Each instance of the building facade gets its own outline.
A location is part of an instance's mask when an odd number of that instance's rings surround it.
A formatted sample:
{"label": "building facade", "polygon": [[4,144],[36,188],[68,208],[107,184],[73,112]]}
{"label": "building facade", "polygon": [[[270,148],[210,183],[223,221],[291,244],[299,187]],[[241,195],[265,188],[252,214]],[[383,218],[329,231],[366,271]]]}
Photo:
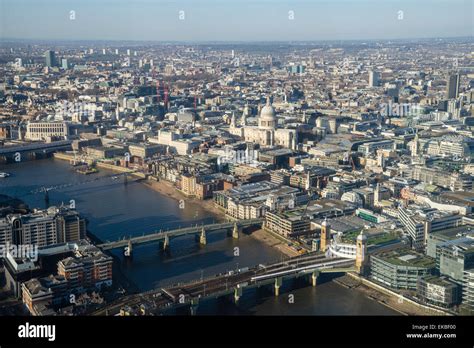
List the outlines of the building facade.
{"label": "building facade", "polygon": [[25,139],[29,140],[38,141],[45,140],[56,137],[59,138],[67,138],[69,135],[69,127],[68,123],[61,121],[54,121],[52,122],[29,122],[27,125],[27,129]]}
{"label": "building facade", "polygon": [[387,286],[394,289],[399,289],[416,290],[417,286],[418,278],[433,274],[436,268],[435,260],[432,259],[412,250],[407,249],[378,253],[370,256],[370,277],[374,280]]}
{"label": "building facade", "polygon": [[291,129],[277,129],[277,120],[276,113],[270,102],[270,98],[267,98],[267,104],[262,108],[257,126],[246,126],[244,120],[239,127],[236,123],[235,116],[233,114],[229,131],[232,134],[243,138],[246,142],[250,142],[259,144],[262,146],[280,146],[294,150],[297,149],[298,140],[296,131]]}
{"label": "building facade", "polygon": [[452,307],[460,302],[460,291],[459,286],[455,283],[448,280],[447,278],[434,276],[426,276],[428,277],[419,278],[417,286],[417,293],[420,298],[424,302],[432,304],[443,307]]}
{"label": "building facade", "polygon": [[37,245],[39,248],[59,243],[75,241],[85,238],[86,232],[86,221],[76,211],[63,207],[51,207],[44,210],[38,210],[32,213],[22,215],[18,214],[11,214],[0,220],[0,242],[18,245],[26,244],[29,245]]}

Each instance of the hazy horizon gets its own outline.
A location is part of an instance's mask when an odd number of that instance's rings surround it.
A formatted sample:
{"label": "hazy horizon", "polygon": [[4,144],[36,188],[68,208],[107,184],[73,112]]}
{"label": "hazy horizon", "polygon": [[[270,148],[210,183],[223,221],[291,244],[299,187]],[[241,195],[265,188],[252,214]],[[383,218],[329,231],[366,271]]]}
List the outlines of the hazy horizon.
{"label": "hazy horizon", "polygon": [[407,40],[446,38],[464,38],[473,36],[474,0],[252,0],[52,0],[2,0],[0,4],[1,15],[0,38],[4,40],[81,41],[189,42],[293,42]]}

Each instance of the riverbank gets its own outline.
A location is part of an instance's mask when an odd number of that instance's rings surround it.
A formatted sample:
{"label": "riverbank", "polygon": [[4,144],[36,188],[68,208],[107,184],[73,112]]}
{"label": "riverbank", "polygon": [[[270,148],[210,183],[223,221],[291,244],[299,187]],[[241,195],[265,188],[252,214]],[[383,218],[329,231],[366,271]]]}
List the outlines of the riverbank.
{"label": "riverbank", "polygon": [[289,257],[293,257],[299,255],[297,251],[291,248],[286,244],[263,229],[260,229],[255,231],[251,234],[254,238],[276,249],[286,256]]}
{"label": "riverbank", "polygon": [[366,279],[362,278],[358,275],[351,273],[333,280],[338,284],[346,288],[363,293],[367,297],[403,315],[409,316],[438,315],[448,315],[450,314],[418,304],[410,300],[396,294],[373,283]]}
{"label": "riverbank", "polygon": [[[100,161],[96,162],[92,160],[88,160],[87,163],[91,166],[94,162],[95,167],[112,171],[112,172],[129,174],[132,177],[139,179],[145,179],[146,175],[142,172],[138,172],[132,169],[120,166],[115,165],[111,163],[101,162]],[[54,153],[53,158],[55,159],[69,162],[71,164],[74,160],[74,156],[71,154],[64,153],[58,152],[60,153]]]}
{"label": "riverbank", "polygon": [[[220,220],[225,221],[225,214],[222,210],[215,206],[214,202],[211,200],[202,200],[191,197],[188,197],[178,190],[170,183],[163,180],[158,181],[150,180],[143,181],[143,183],[160,193],[178,201],[183,200],[185,204],[188,202],[199,205],[205,210],[215,216]],[[291,257],[299,255],[297,252],[289,247],[283,242],[262,229],[251,232],[250,236],[263,243],[271,247],[276,249],[287,257]]]}
{"label": "riverbank", "polygon": [[1,194],[0,195],[0,217],[3,217],[11,213],[16,213],[25,214],[29,212],[29,208],[27,204],[23,201],[22,200],[15,197],[11,197],[7,195]]}
{"label": "riverbank", "polygon": [[151,188],[160,194],[165,195],[175,200],[184,202],[184,210],[186,203],[196,204],[200,206],[206,211],[213,215],[218,221],[225,221],[225,216],[224,212],[215,206],[212,200],[202,200],[192,197],[188,197],[181,192],[173,186],[173,184],[164,180],[157,181],[153,180],[146,180],[141,182]]}
{"label": "riverbank", "polygon": [[[163,226],[174,228],[194,222],[196,209],[204,223],[212,223],[212,217],[198,205],[191,207],[187,205],[188,212],[180,211],[173,199],[159,194],[144,184],[145,180],[124,186],[119,180],[89,181],[83,175],[76,173],[66,161],[50,159],[26,162],[12,165],[7,169],[13,176],[6,181],[1,193],[11,196],[24,197],[25,203],[32,207],[40,207],[44,202],[43,195],[30,193],[39,187],[55,186],[59,183],[80,185],[51,191],[51,201],[56,204],[74,199],[79,202],[78,211],[88,219],[88,230],[103,241],[115,241],[133,235],[137,236],[158,230]],[[133,258],[124,260],[119,250],[112,253],[122,260],[117,264],[124,275],[143,291],[147,291],[173,283],[185,282],[200,278],[201,274],[206,277],[236,269],[281,260],[281,252],[245,234],[236,242],[222,233],[208,236],[213,240],[205,247],[199,247],[192,237],[177,238],[171,242],[171,254],[160,252],[155,243],[134,247]],[[328,286],[324,283],[315,288],[307,287],[292,292],[298,300],[294,303],[288,303],[285,296],[277,298],[270,296],[263,306],[254,310],[255,305],[249,303],[249,314],[276,315],[280,314],[307,315],[319,313],[323,315],[379,315],[394,313],[388,307],[384,306],[356,291],[352,291],[340,286]],[[209,314],[235,314],[235,305],[221,302],[218,307],[209,306]],[[110,176],[111,172],[105,169],[96,176]],[[237,244],[241,250],[239,258],[234,256]],[[34,172],[34,182],[30,174]],[[241,305],[247,303],[245,298]]]}
{"label": "riverbank", "polygon": [[[178,201],[183,201],[185,209],[187,203],[198,205],[218,221],[223,221],[227,220],[224,211],[215,205],[212,199],[205,200],[201,200],[194,197],[189,197],[180,191],[171,183],[165,180],[154,180],[149,178],[141,181],[139,181],[148,187],[161,194]],[[263,243],[277,250],[286,256],[291,257],[299,255],[298,252],[291,248],[283,241],[277,238],[268,232],[262,230],[258,230],[251,233],[250,236]],[[139,176],[140,173],[133,173],[130,169],[98,162],[96,166],[109,170],[122,173],[125,172],[129,172],[133,175]],[[74,158],[71,154],[58,153],[53,157],[56,159],[70,162]]]}

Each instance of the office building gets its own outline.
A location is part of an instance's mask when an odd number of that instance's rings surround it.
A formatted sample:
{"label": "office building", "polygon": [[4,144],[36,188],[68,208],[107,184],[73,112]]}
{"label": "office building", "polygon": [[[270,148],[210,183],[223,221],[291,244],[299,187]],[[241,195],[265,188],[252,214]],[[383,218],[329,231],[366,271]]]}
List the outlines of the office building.
{"label": "office building", "polygon": [[61,121],[46,122],[38,121],[33,122],[29,122],[27,125],[27,129],[25,138],[28,140],[46,140],[53,137],[62,138],[66,138],[69,134],[69,127],[68,123]]}
{"label": "office building", "polygon": [[426,303],[448,308],[460,303],[461,298],[460,294],[461,294],[459,285],[451,281],[447,277],[429,276],[418,278],[417,290],[417,294],[422,301]]}
{"label": "office building", "polygon": [[57,64],[56,59],[55,52],[51,50],[47,50],[46,52],[45,50],[45,63],[46,67],[55,67]]}
{"label": "office building", "polygon": [[439,243],[436,246],[436,255],[437,267],[440,274],[448,276],[451,279],[459,284],[463,284],[465,274],[463,273],[467,270],[474,268],[474,238],[471,234],[467,236],[458,238]]}
{"label": "office building", "polygon": [[380,82],[380,75],[378,72],[374,71],[369,71],[369,87],[375,87],[379,86]]}
{"label": "office building", "polygon": [[413,248],[420,250],[426,247],[428,236],[430,233],[458,226],[462,224],[462,216],[456,213],[444,212],[431,208],[416,205],[412,205],[406,208],[402,207],[397,208],[399,213],[398,218],[400,222],[404,227],[405,231],[411,239]]}
{"label": "office building", "polygon": [[287,210],[289,211],[273,212],[267,212],[265,216],[265,229],[269,230],[276,233],[280,234],[286,237],[293,237],[307,233],[310,231],[310,219],[302,215],[300,210]]}
{"label": "office building", "polygon": [[474,311],[474,267],[464,271],[464,274],[463,293],[462,298],[463,304],[467,306],[471,311]]}
{"label": "office building", "polygon": [[61,68],[65,70],[69,69],[69,67],[68,60],[64,58],[62,58],[61,61]]}
{"label": "office building", "polygon": [[473,180],[471,175],[467,174],[460,173],[456,171],[451,172],[439,169],[440,168],[430,168],[423,166],[415,165],[411,171],[412,175],[412,179],[449,189],[452,191],[467,191],[472,190],[473,186]]}
{"label": "office building", "polygon": [[435,274],[436,264],[435,260],[420,253],[407,249],[400,249],[370,255],[370,278],[384,285],[394,289],[399,289],[416,290],[419,277]]}
{"label": "office building", "polygon": [[460,74],[450,74],[448,77],[447,84],[446,97],[449,99],[458,98],[460,90]]}

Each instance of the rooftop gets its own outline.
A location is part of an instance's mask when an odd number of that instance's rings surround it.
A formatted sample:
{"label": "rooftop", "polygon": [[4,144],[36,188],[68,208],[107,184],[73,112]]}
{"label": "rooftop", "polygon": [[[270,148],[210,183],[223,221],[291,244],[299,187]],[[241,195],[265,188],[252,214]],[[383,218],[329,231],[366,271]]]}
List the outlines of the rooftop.
{"label": "rooftop", "polygon": [[410,249],[399,249],[397,250],[390,250],[392,251],[377,253],[372,256],[375,257],[397,266],[413,267],[428,268],[436,268],[436,262],[434,259],[414,251]]}
{"label": "rooftop", "polygon": [[430,275],[430,276],[423,277],[423,280],[428,283],[445,287],[449,287],[454,286],[452,287],[457,287],[458,285],[451,281],[446,277],[442,277]]}

